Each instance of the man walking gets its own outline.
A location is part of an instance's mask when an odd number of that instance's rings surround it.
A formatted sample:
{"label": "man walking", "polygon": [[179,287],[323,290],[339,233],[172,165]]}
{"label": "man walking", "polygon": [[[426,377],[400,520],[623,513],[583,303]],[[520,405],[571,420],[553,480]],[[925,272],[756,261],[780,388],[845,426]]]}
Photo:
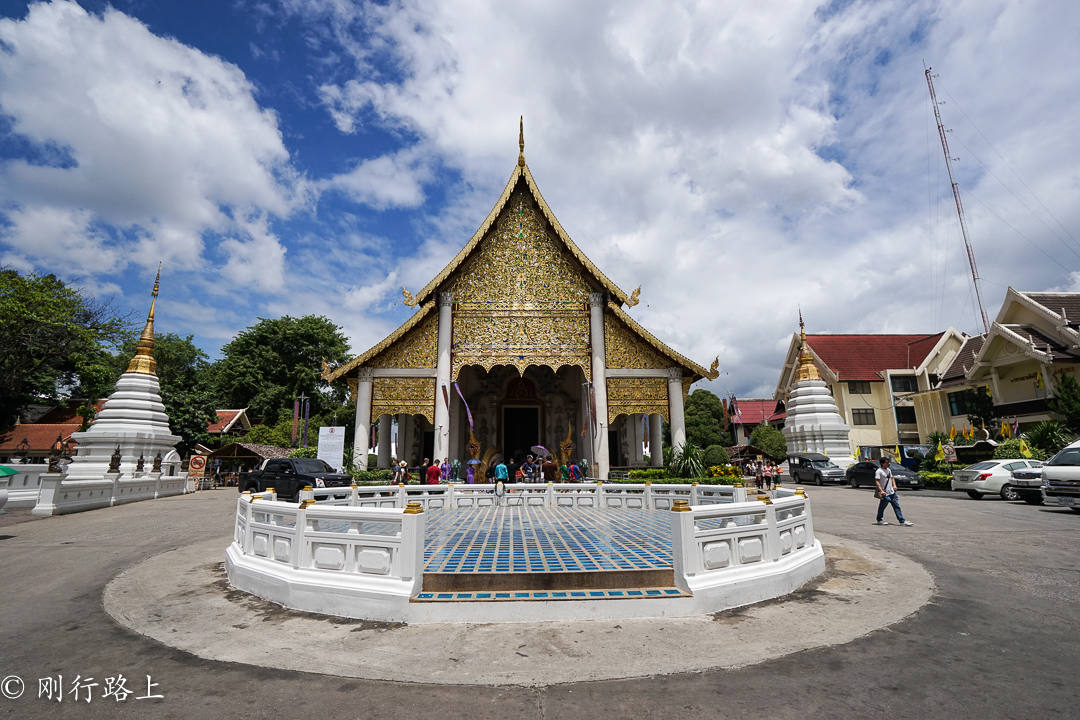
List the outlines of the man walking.
{"label": "man walking", "polygon": [[889,523],[883,519],[883,514],[886,507],[891,504],[899,524],[903,526],[913,526],[912,522],[904,520],[891,470],[889,468],[891,460],[887,457],[881,457],[880,462],[880,468],[876,471],[875,478],[876,485],[880,498],[876,521],[876,525],[888,525]]}
{"label": "man walking", "polygon": [[495,478],[496,482],[501,482],[505,485],[508,479],[508,470],[507,465],[500,460],[495,469]]}

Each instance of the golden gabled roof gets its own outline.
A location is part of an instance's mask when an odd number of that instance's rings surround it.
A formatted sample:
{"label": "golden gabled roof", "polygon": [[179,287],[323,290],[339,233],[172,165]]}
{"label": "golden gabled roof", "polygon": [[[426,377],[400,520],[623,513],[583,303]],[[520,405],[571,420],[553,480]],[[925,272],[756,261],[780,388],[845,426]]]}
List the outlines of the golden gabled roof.
{"label": "golden gabled roof", "polygon": [[656,338],[644,328],[633,320],[620,306],[613,302],[609,301],[608,308],[612,313],[657,350],[673,360],[675,364],[690,370],[702,378],[713,380],[720,374],[716,371],[707,370],[669,347],[661,341]]}
{"label": "golden gabled roof", "polygon": [[419,323],[435,306],[434,301],[428,301],[414,315],[396,330],[379,343],[360,355],[335,369],[323,371],[322,378],[328,382],[332,382],[342,377],[350,371],[360,366],[389,347]]}
{"label": "golden gabled roof", "polygon": [[503,192],[484,222],[469,241],[447,266],[419,292],[415,296],[417,302],[421,302],[430,297],[437,289],[453,272],[459,268],[480,243],[497,219],[509,200],[519,180],[524,179],[534,199],[546,218],[575,259],[614,297],[623,303],[628,302],[629,296],[620,289],[589,260],[570,238],[552,212],[538,189],[529,169],[521,156]]}

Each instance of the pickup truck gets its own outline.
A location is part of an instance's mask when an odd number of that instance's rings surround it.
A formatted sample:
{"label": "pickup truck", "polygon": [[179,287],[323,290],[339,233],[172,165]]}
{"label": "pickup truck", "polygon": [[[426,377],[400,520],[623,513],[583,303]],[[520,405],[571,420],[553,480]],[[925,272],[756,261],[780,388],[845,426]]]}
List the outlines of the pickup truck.
{"label": "pickup truck", "polygon": [[326,463],[319,459],[286,458],[282,459],[268,459],[263,462],[259,469],[240,475],[238,485],[239,491],[264,492],[273,487],[279,499],[296,502],[300,491],[308,484],[314,488],[349,487],[354,480],[350,475],[339,473]]}

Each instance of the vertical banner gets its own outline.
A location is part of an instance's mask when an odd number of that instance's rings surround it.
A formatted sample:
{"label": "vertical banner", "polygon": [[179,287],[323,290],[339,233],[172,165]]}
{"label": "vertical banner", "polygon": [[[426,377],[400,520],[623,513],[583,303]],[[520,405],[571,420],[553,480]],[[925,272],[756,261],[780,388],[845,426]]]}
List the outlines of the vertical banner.
{"label": "vertical banner", "polygon": [[294,409],[291,444],[295,447],[297,443],[298,435],[298,426],[300,406],[299,400],[294,400]]}
{"label": "vertical banner", "polygon": [[310,400],[304,400],[304,414],[303,437],[303,447],[307,448],[308,440],[308,428],[310,412]]}

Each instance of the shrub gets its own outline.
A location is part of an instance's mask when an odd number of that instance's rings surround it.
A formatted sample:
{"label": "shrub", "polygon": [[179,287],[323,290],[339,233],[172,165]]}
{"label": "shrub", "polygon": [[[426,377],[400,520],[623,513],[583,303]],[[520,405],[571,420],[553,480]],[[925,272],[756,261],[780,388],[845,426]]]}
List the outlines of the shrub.
{"label": "shrub", "polygon": [[[1012,438],[999,443],[994,452],[994,459],[1007,459],[1020,458],[1024,457],[1021,451],[1021,439],[1017,438]],[[1028,444],[1032,459],[1041,460],[1047,459],[1047,454],[1041,449]]]}
{"label": "shrub", "polygon": [[1040,449],[1049,456],[1054,455],[1070,443],[1070,436],[1062,424],[1052,420],[1048,420],[1039,423],[1028,430],[1025,434],[1029,446]]}
{"label": "shrub", "polygon": [[688,443],[684,443],[676,449],[669,468],[671,475],[681,478],[698,478],[704,475],[703,453],[700,449]]}
{"label": "shrub", "polygon": [[707,467],[727,465],[730,461],[729,455],[724,447],[719,445],[711,445],[704,451],[703,462]]}
{"label": "shrub", "polygon": [[288,457],[293,458],[306,458],[313,459],[317,457],[317,447],[308,447],[295,448],[289,453]]}
{"label": "shrub", "polygon": [[950,473],[936,472],[920,472],[919,474],[922,479],[926,487],[946,488],[947,489],[951,487],[951,481],[952,477]]}
{"label": "shrub", "polygon": [[632,480],[656,480],[664,478],[668,476],[668,471],[663,468],[651,468],[647,469],[637,469],[629,471],[628,478]]}
{"label": "shrub", "polygon": [[742,474],[740,469],[729,465],[714,465],[709,468],[707,472],[707,477],[712,478],[719,478],[736,481],[741,480]]}

